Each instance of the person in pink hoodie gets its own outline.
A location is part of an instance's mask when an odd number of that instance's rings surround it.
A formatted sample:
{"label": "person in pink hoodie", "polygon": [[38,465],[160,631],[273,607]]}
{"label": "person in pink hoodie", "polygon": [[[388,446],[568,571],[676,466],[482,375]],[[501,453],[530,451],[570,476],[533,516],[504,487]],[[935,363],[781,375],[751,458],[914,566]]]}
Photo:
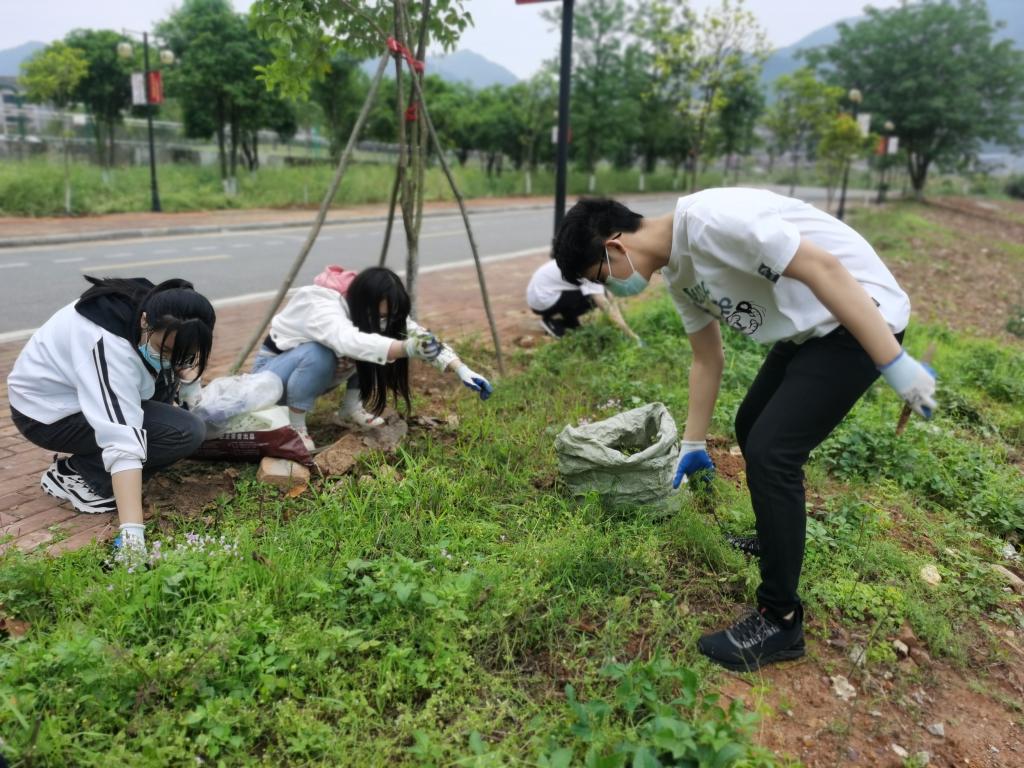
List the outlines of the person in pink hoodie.
{"label": "person in pink hoodie", "polygon": [[400,398],[409,409],[408,359],[415,358],[427,361],[442,371],[453,370],[463,383],[486,401],[494,389],[488,380],[465,365],[453,350],[409,317],[411,301],[398,275],[386,268],[370,268],[358,273],[332,264],[316,277],[313,285],[299,288],[280,313],[276,315],[254,363],[252,372],[273,371],[284,384],[283,403],[288,405],[292,424],[310,450],[315,448],[306,424],[306,416],[319,396],[347,381],[345,396],[332,421],[342,426],[369,429],[383,425],[382,413],[390,397],[397,404]]}

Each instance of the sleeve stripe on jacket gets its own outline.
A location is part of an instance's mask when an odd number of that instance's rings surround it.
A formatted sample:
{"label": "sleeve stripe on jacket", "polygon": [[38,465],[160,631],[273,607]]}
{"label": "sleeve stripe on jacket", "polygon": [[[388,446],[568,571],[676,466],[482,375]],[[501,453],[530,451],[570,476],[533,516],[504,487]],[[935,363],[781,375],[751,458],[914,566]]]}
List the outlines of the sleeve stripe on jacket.
{"label": "sleeve stripe on jacket", "polygon": [[[102,395],[109,419],[123,425],[128,426],[119,402],[113,390],[110,385],[108,369],[105,356],[104,340],[100,338],[93,350],[93,359],[96,369]],[[132,427],[133,432],[141,447],[145,450],[147,445],[138,428]]]}

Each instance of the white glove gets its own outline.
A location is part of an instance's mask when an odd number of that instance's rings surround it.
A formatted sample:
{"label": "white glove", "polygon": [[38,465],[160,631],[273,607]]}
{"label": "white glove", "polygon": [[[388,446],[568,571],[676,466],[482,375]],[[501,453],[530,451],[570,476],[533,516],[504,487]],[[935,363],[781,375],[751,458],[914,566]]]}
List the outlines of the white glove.
{"label": "white glove", "polygon": [[415,358],[427,361],[432,361],[437,358],[441,351],[441,344],[433,334],[417,335],[414,334],[408,337],[403,343],[407,358]]}
{"label": "white glove", "polygon": [[198,378],[187,383],[181,383],[178,390],[178,403],[189,410],[193,410],[198,404],[201,398],[201,384]]}
{"label": "white glove", "polygon": [[879,369],[884,379],[910,407],[913,411],[926,419],[930,419],[936,406],[934,395],[936,389],[935,374],[930,367],[919,362],[904,351],[892,361]]}
{"label": "white glove", "polygon": [[460,364],[455,371],[466,387],[478,393],[481,400],[485,400],[489,398],[493,391],[493,387],[487,379],[471,370],[466,364]]}

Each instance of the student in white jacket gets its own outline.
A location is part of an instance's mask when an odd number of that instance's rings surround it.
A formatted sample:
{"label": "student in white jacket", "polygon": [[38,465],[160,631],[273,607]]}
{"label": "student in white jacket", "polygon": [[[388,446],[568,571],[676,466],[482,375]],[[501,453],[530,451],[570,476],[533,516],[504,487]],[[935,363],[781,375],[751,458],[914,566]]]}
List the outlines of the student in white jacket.
{"label": "student in white jacket", "polygon": [[453,370],[467,387],[486,400],[494,389],[486,378],[466,367],[451,348],[443,344],[409,317],[411,301],[398,275],[385,268],[371,268],[359,273],[329,265],[314,281],[314,285],[298,289],[281,312],[272,319],[271,328],[254,362],[253,372],[271,371],[284,382],[283,403],[288,405],[292,424],[311,451],[315,446],[307,431],[306,416],[318,397],[347,380],[346,394],[333,420],[340,425],[365,429],[383,425],[382,413],[390,395],[397,401],[400,397],[409,409],[408,358],[416,358],[431,362],[439,371]]}
{"label": "student in white jacket", "polygon": [[55,460],[41,477],[41,489],[84,513],[118,512],[122,544],[145,546],[141,486],[153,473],[196,451],[206,433],[202,420],[172,403],[183,376],[195,381],[203,374],[211,351],[215,314],[210,302],[184,280],[169,280],[155,286],[147,279],[87,279],[93,285],[75,302],[62,308],[35,332],[17,358],[7,382],[13,423],[28,440],[48,450],[72,455]]}
{"label": "student in white jacket", "polygon": [[735,417],[735,434],[744,457],[757,534],[746,549],[760,556],[761,583],[757,591],[758,608],[721,631],[703,635],[697,648],[712,661],[733,670],[752,670],[766,664],[804,655],[803,612],[797,590],[804,551],[806,521],[803,466],[810,454],[833,430],[880,375],[917,414],[929,418],[935,406],[935,375],[900,347],[910,314],[910,300],[868,242],[849,226],[807,203],[761,189],[708,189],[679,199],[673,213],[647,220],[614,200],[583,199],[567,213],[555,238],[554,254],[566,280],[602,282],[614,295],[634,295],[645,289],[654,272],[659,271],[677,308],[694,355],[689,371],[688,414],[674,486],[687,477],[691,488],[702,485],[715,468],[704,446],[725,365],[720,329],[723,325],[771,348]]}

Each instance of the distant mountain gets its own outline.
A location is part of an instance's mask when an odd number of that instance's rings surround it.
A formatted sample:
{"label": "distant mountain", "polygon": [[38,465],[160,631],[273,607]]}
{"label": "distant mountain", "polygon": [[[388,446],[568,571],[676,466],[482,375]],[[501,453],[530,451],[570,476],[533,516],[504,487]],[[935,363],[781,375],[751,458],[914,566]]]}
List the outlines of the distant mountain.
{"label": "distant mountain", "polygon": [[[805,64],[804,60],[797,58],[797,51],[833,44],[839,38],[838,25],[842,23],[855,24],[865,17],[853,17],[821,28],[789,46],[774,51],[763,66],[762,83],[768,90],[770,100],[774,97],[770,86],[781,75],[791,73]],[[988,8],[992,18],[1005,24],[1000,36],[1013,40],[1017,48],[1024,49],[1024,2],[1020,0],[988,0]]]}
{"label": "distant mountain", "polygon": [[16,76],[20,74],[20,66],[23,61],[30,57],[37,51],[45,47],[46,44],[35,41],[22,44],[16,47],[0,51],[0,76]]}
{"label": "distant mountain", "polygon": [[[459,50],[447,55],[428,55],[426,62],[426,73],[438,75],[447,82],[464,82],[476,89],[484,88],[496,84],[506,86],[513,85],[519,81],[514,74],[502,66],[470,50]],[[376,68],[376,60],[364,62],[361,69],[372,76]],[[393,71],[389,69],[389,74]]]}
{"label": "distant mountain", "polygon": [[437,73],[445,80],[451,82],[465,82],[476,88],[482,88],[494,85],[510,86],[518,82],[518,78],[506,68],[470,50],[459,50],[449,54],[429,58],[427,62],[427,71]]}

